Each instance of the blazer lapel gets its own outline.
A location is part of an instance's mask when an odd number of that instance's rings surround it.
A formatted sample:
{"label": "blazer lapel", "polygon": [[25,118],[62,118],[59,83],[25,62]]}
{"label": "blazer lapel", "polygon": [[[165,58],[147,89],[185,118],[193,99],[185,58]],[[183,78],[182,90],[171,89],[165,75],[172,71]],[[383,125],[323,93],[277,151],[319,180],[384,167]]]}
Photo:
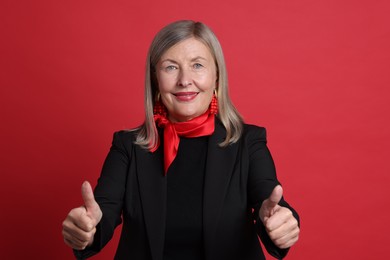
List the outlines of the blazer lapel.
{"label": "blazer lapel", "polygon": [[140,149],[136,156],[137,164],[137,173],[139,181],[141,200],[147,233],[151,250],[152,258],[155,260],[162,260],[163,252],[165,231],[166,215],[166,179],[163,174],[163,155],[162,148],[163,144],[160,144],[159,148],[156,152],[152,153],[146,150]]}
{"label": "blazer lapel", "polygon": [[213,245],[215,240],[216,230],[219,221],[224,199],[226,194],[230,178],[232,174],[237,155],[238,147],[236,144],[230,145],[224,148],[220,147],[219,144],[226,138],[226,130],[219,120],[216,120],[215,125],[215,130],[209,139],[207,159],[204,188],[203,215],[203,223],[204,245],[206,256],[213,250]]}

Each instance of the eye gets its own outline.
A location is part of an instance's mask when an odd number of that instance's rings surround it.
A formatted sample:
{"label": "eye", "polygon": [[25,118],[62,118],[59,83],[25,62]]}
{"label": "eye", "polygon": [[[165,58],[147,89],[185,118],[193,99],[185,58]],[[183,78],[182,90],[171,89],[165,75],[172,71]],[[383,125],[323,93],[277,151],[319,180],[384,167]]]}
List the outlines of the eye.
{"label": "eye", "polygon": [[199,69],[205,66],[203,66],[203,65],[199,63],[196,63],[192,66],[196,69]]}
{"label": "eye", "polygon": [[165,67],[165,70],[168,71],[172,71],[177,69],[177,67],[173,65],[169,65]]}

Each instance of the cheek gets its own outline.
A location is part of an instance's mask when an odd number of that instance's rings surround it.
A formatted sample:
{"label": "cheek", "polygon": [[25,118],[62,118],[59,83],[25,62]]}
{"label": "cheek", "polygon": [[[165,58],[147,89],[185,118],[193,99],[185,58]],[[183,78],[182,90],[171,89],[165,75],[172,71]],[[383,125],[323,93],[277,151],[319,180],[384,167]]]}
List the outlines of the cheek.
{"label": "cheek", "polygon": [[212,99],[213,95],[213,88],[209,88],[208,90],[204,92],[202,102],[201,100],[201,105],[203,109],[208,107]]}
{"label": "cheek", "polygon": [[202,89],[204,91],[209,91],[211,88],[213,92],[214,87],[215,89],[217,83],[215,82],[217,81],[216,76],[210,75],[210,74],[208,75],[204,75],[198,78],[197,82],[198,87]]}
{"label": "cheek", "polygon": [[217,73],[215,69],[212,69],[209,73],[209,83],[210,85],[213,89],[216,88],[217,84]]}
{"label": "cheek", "polygon": [[162,93],[170,91],[172,88],[172,79],[168,77],[164,76],[161,76],[157,77],[157,83],[159,91]]}

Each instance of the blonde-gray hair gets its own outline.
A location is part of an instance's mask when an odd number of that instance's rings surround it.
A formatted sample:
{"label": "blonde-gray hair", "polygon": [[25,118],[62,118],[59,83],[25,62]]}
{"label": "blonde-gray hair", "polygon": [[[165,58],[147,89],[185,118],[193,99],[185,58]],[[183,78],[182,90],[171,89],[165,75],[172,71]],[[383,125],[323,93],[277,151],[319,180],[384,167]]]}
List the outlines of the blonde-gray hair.
{"label": "blonde-gray hair", "polygon": [[218,101],[218,112],[217,116],[221,121],[227,131],[226,138],[220,145],[222,148],[238,141],[241,136],[243,129],[243,122],[242,118],[232,103],[228,93],[228,87],[227,72],[224,57],[220,43],[210,28],[201,22],[196,22],[189,20],[183,20],[171,23],[158,32],[153,40],[148,52],[146,64],[144,101],[145,109],[145,121],[138,129],[137,137],[135,143],[146,149],[150,149],[157,146],[159,137],[153,115],[153,109],[157,94],[159,93],[156,75],[156,66],[162,56],[169,48],[182,41],[192,37],[200,41],[208,47],[216,63],[217,71],[218,84],[216,89]]}

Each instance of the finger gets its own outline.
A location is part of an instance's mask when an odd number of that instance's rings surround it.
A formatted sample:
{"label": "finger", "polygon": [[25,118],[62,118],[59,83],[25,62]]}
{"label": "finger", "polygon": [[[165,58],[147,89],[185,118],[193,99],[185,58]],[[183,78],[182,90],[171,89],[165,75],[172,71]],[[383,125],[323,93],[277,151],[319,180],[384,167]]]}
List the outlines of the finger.
{"label": "finger", "polygon": [[[300,233],[300,229],[298,225],[298,221],[291,215],[291,217],[287,218],[279,227],[278,225],[275,229],[271,229],[274,227],[270,227],[269,223],[265,223],[269,226],[266,226],[267,232],[270,238],[274,243],[276,245],[281,248],[286,248],[290,246],[295,243],[298,239],[299,233]],[[277,213],[270,218],[278,217]],[[270,220],[271,223],[271,218]]]}
{"label": "finger", "polygon": [[65,244],[66,244],[73,249],[77,250],[81,250],[85,249],[87,245],[86,244],[82,244],[80,245],[76,243],[70,239],[64,238],[64,240]]}
{"label": "finger", "polygon": [[68,242],[67,244],[73,248],[76,247],[78,248],[86,246],[88,243],[88,241],[82,241],[77,238],[78,237],[71,236],[73,235],[69,233],[64,230],[63,231],[62,233],[64,240]]}
{"label": "finger", "polygon": [[97,204],[95,200],[92,188],[89,182],[87,181],[85,181],[82,185],[81,191],[84,204],[87,210],[88,211],[86,212],[91,211],[93,212],[96,208]]}
{"label": "finger", "polygon": [[290,247],[298,241],[299,237],[299,233],[300,231],[298,227],[287,234],[277,239],[273,240],[274,244],[280,248],[286,248]]}
{"label": "finger", "polygon": [[78,208],[72,209],[68,215],[64,223],[67,223],[69,228],[70,227],[72,223],[74,225],[86,232],[89,232],[94,229],[95,225],[94,221],[91,217],[87,215],[87,212],[85,207],[80,207]]}
{"label": "finger", "polygon": [[283,249],[289,248],[295,244],[299,239],[299,235],[297,235],[295,236],[290,239],[285,243],[280,245],[279,247]]}
{"label": "finger", "polygon": [[274,211],[273,215],[266,220],[265,225],[268,231],[271,231],[277,229],[282,226],[287,224],[288,222],[291,226],[293,222],[297,227],[297,221],[294,216],[293,217],[292,211],[285,207],[280,207],[275,211]]}
{"label": "finger", "polygon": [[273,231],[268,231],[268,235],[270,236],[271,240],[277,240],[283,237],[290,235],[295,235],[296,232],[300,233],[299,232],[299,228],[297,224],[293,221],[289,221],[289,222],[284,224],[276,229],[272,230]]}
{"label": "finger", "polygon": [[72,222],[69,221],[65,222],[64,220],[63,226],[63,230],[64,234],[69,234],[69,236],[73,237],[77,240],[81,242],[90,242],[93,237],[96,231],[96,228],[91,229],[93,230],[86,231],[82,229],[76,225]]}
{"label": "finger", "polygon": [[75,227],[69,229],[67,226],[68,223],[64,223],[63,226],[62,233],[65,243],[71,247],[75,249],[81,249],[85,248],[90,242],[90,238],[89,240],[88,238],[92,237],[92,234],[88,235],[83,235],[77,232],[78,231],[82,232],[80,233],[86,233]]}

